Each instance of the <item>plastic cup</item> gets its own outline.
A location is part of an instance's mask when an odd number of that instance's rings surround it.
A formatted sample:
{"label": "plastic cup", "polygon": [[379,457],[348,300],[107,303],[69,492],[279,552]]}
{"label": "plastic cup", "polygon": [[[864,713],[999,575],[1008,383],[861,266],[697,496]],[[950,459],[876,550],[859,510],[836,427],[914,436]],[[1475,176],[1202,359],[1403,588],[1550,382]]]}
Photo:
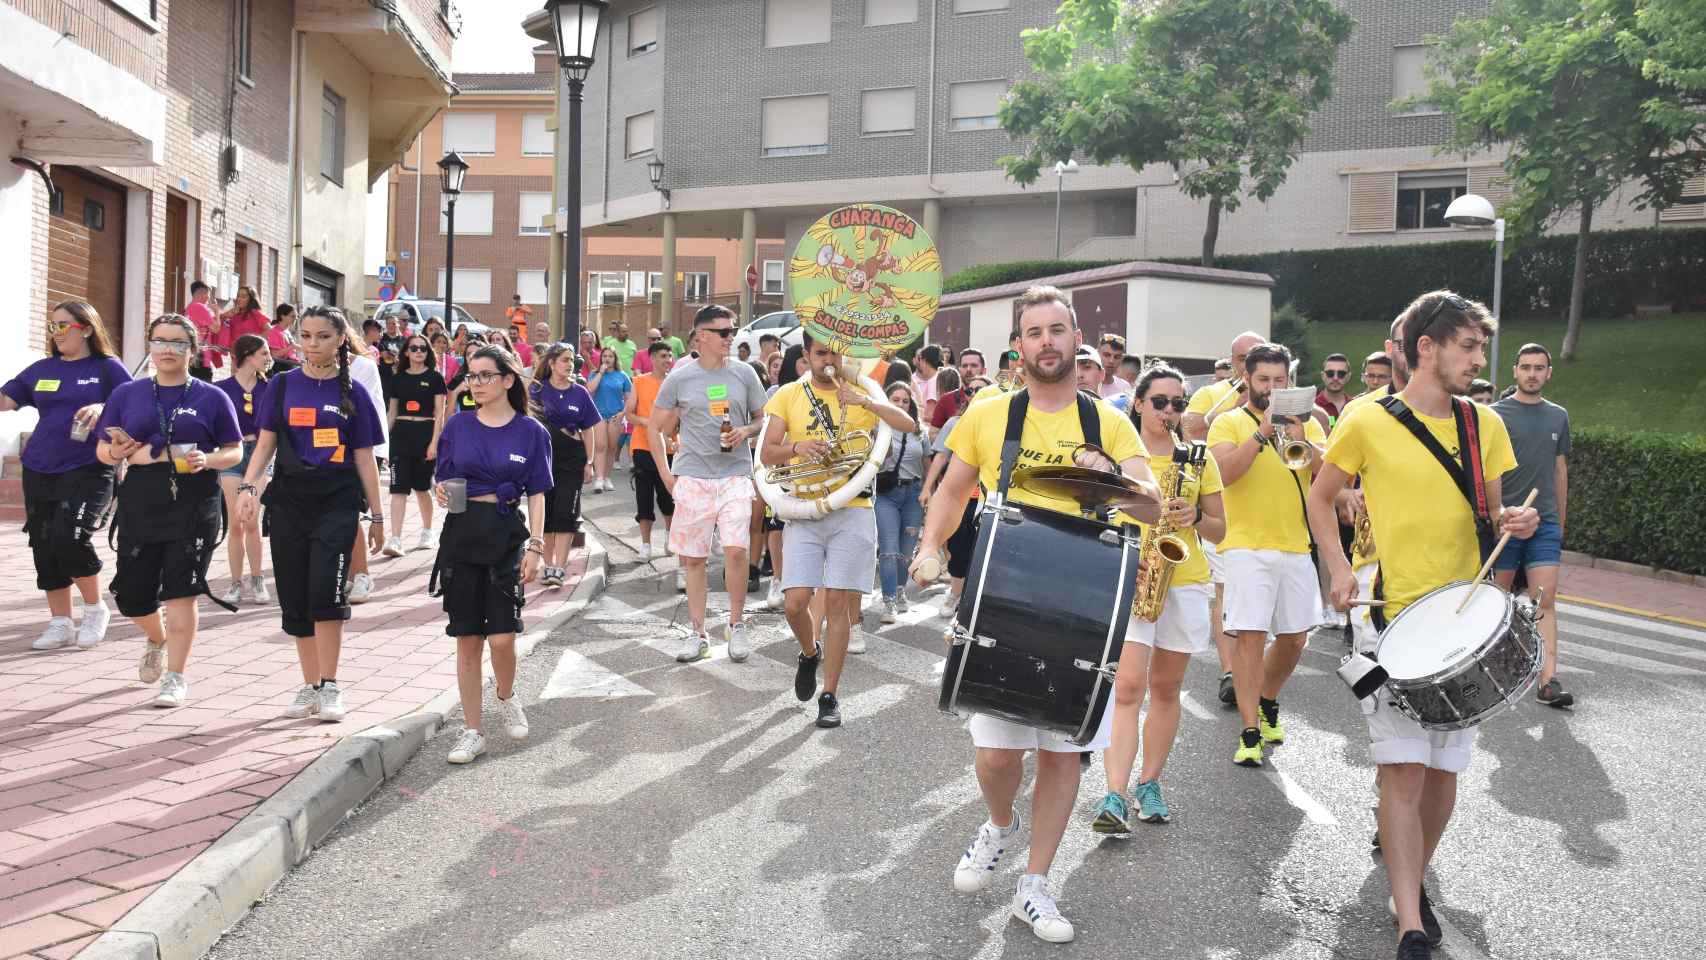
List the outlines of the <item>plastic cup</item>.
{"label": "plastic cup", "polygon": [[70,438],[73,442],[80,443],[86,442],[89,438],[91,430],[90,426],[82,421],[77,419],[73,419],[71,425],[69,433]]}
{"label": "plastic cup", "polygon": [[189,453],[196,448],[194,444],[171,444],[169,449],[172,463],[176,473],[187,474],[192,472],[188,459]]}
{"label": "plastic cup", "polygon": [[465,512],[467,507],[467,480],[460,478],[452,478],[442,482],[447,498],[447,511],[452,514],[457,514]]}

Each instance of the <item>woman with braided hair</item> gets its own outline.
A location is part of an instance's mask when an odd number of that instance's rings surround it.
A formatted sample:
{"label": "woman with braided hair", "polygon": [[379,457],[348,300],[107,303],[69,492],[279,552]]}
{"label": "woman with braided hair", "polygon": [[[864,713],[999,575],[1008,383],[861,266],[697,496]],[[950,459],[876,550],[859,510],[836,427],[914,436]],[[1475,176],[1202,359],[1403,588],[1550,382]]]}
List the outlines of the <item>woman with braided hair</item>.
{"label": "woman with braided hair", "polygon": [[364,503],[374,505],[368,543],[376,551],[385,539],[375,448],[383,439],[383,428],[366,388],[350,380],[352,329],[336,307],[310,307],[304,313],[298,329],[304,365],[272,380],[257,416],[258,440],[247,475],[239,486],[240,509],[245,522],[252,522],[260,510],[257,485],[277,452],[275,476],[265,491],[266,519],[283,630],[295,638],[304,682],[284,716],[299,719],[317,713],[323,722],[340,722],[346,711],[336,680],[344,623],[351,616],[344,582]]}

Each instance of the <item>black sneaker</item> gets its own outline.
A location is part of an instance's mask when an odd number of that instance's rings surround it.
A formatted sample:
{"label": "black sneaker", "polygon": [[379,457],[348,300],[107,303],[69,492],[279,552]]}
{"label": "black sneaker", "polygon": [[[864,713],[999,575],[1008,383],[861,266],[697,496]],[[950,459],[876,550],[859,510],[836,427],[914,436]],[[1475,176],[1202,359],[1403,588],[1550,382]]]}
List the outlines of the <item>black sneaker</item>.
{"label": "black sneaker", "polygon": [[1443,933],[1424,884],[1420,893],[1419,912],[1425,937],[1430,946],[1438,946],[1443,938]]}
{"label": "black sneaker", "polygon": [[817,686],[816,673],[821,660],[821,650],[808,657],[803,653],[798,655],[794,689],[797,699],[802,702],[809,701]]}
{"label": "black sneaker", "polygon": [[1404,933],[1399,943],[1396,955],[1398,960],[1432,960],[1433,952],[1423,931],[1410,930]]}
{"label": "black sneaker", "polygon": [[1371,847],[1373,851],[1381,851],[1381,842],[1379,830],[1379,817],[1378,808],[1373,812],[1375,823],[1375,830],[1371,838]]}
{"label": "black sneaker", "polygon": [[1232,672],[1227,672],[1222,674],[1219,684],[1218,696],[1221,704],[1236,707],[1236,695]]}
{"label": "black sneaker", "polygon": [[747,583],[747,591],[749,595],[757,593],[761,588],[759,568],[749,565],[749,575]]}
{"label": "black sneaker", "polygon": [[1555,678],[1549,680],[1539,688],[1536,695],[1537,703],[1561,709],[1571,707],[1575,701],[1573,695],[1563,689],[1561,683]]}
{"label": "black sneaker", "polygon": [[841,726],[841,717],[837,698],[834,693],[824,692],[818,699],[818,717],[815,725],[820,728],[833,728]]}

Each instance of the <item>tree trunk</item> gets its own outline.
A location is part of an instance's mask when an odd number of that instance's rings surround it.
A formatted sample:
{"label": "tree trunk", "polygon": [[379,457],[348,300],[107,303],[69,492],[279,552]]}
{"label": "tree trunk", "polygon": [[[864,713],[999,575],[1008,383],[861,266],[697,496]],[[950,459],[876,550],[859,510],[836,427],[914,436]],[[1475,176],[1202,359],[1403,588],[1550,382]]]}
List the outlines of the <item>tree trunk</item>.
{"label": "tree trunk", "polygon": [[1581,206],[1581,213],[1577,239],[1566,334],[1560,351],[1562,359],[1569,360],[1575,357],[1580,336],[1583,316],[1586,281],[1587,259],[1591,241],[1591,233],[1594,208],[1592,203],[1584,200]]}
{"label": "tree trunk", "polygon": [[1218,237],[1222,205],[1219,197],[1213,197],[1210,202],[1205,230],[1203,238],[1201,263],[1202,267],[1213,267],[1215,263],[1215,249]]}

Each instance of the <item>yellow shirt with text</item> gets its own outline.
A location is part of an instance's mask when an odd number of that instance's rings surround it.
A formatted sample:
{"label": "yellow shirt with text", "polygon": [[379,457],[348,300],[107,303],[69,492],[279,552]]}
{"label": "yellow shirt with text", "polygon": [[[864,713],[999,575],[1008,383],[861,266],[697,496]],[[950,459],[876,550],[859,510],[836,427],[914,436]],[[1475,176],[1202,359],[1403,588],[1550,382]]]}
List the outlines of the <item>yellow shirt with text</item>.
{"label": "yellow shirt with text", "polygon": [[[1387,619],[1395,616],[1402,607],[1446,583],[1474,578],[1481,559],[1472,510],[1446,470],[1408,430],[1378,404],[1365,404],[1338,422],[1324,459],[1349,474],[1360,475],[1381,567]],[[1489,408],[1477,404],[1483,476],[1494,481],[1516,466],[1516,457],[1503,420]],[[1450,455],[1460,456],[1455,419],[1416,415]],[[1496,514],[1498,503],[1489,504]]]}
{"label": "yellow shirt with text", "polygon": [[[1285,468],[1277,452],[1265,443],[1249,468],[1238,480],[1225,486],[1223,496],[1227,522],[1227,534],[1218,549],[1256,549],[1308,554],[1310,542],[1299,485],[1305,495],[1314,475],[1308,468],[1295,471]],[[1207,440],[1211,449],[1222,443],[1237,445],[1245,442],[1258,431],[1259,422],[1244,406],[1216,418],[1210,427]],[[1327,442],[1319,423],[1311,417],[1304,422],[1304,437],[1317,445]],[[1294,436],[1297,428],[1295,424],[1288,428]]]}
{"label": "yellow shirt with text", "polygon": [[[962,415],[947,443],[951,453],[977,470],[980,484],[990,492],[998,487],[1002,449],[1012,394],[987,390],[987,396],[981,394]],[[1020,452],[1015,469],[1031,466],[1070,466],[1073,449],[1085,441],[1075,401],[1056,412],[1042,412],[1034,404],[1028,407],[1020,438]],[[1104,400],[1093,401],[1099,420],[1102,447],[1118,463],[1145,454],[1131,420]],[[1081,511],[1074,501],[1044,497],[1019,489],[1015,482],[1009,491],[1008,500],[1078,516]]]}
{"label": "yellow shirt with text", "polygon": [[[807,384],[828,411],[838,431],[844,435],[850,431],[863,430],[875,432],[878,421],[876,414],[867,407],[855,406],[844,410],[840,404],[837,390],[818,387],[808,377],[783,386],[769,399],[764,408],[764,413],[780,418],[786,425],[786,436],[791,441],[830,440],[828,426],[823,423],[806,394]],[[871,508],[872,499],[862,495],[852,499],[847,506]],[[799,463],[804,459],[796,456],[790,463]]]}
{"label": "yellow shirt with text", "polygon": [[[1197,530],[1193,528],[1174,531],[1184,540],[1190,551],[1190,557],[1174,571],[1171,587],[1210,583],[1210,572]],[[1209,455],[1198,475],[1190,477],[1181,486],[1179,495],[1193,505],[1197,504],[1202,496],[1222,492],[1224,488],[1219,471],[1213,456]],[[1171,490],[1170,471],[1174,465],[1171,454],[1150,454],[1147,461],[1164,497]],[[1127,513],[1116,513],[1116,523],[1136,523],[1147,536],[1149,527]]]}

